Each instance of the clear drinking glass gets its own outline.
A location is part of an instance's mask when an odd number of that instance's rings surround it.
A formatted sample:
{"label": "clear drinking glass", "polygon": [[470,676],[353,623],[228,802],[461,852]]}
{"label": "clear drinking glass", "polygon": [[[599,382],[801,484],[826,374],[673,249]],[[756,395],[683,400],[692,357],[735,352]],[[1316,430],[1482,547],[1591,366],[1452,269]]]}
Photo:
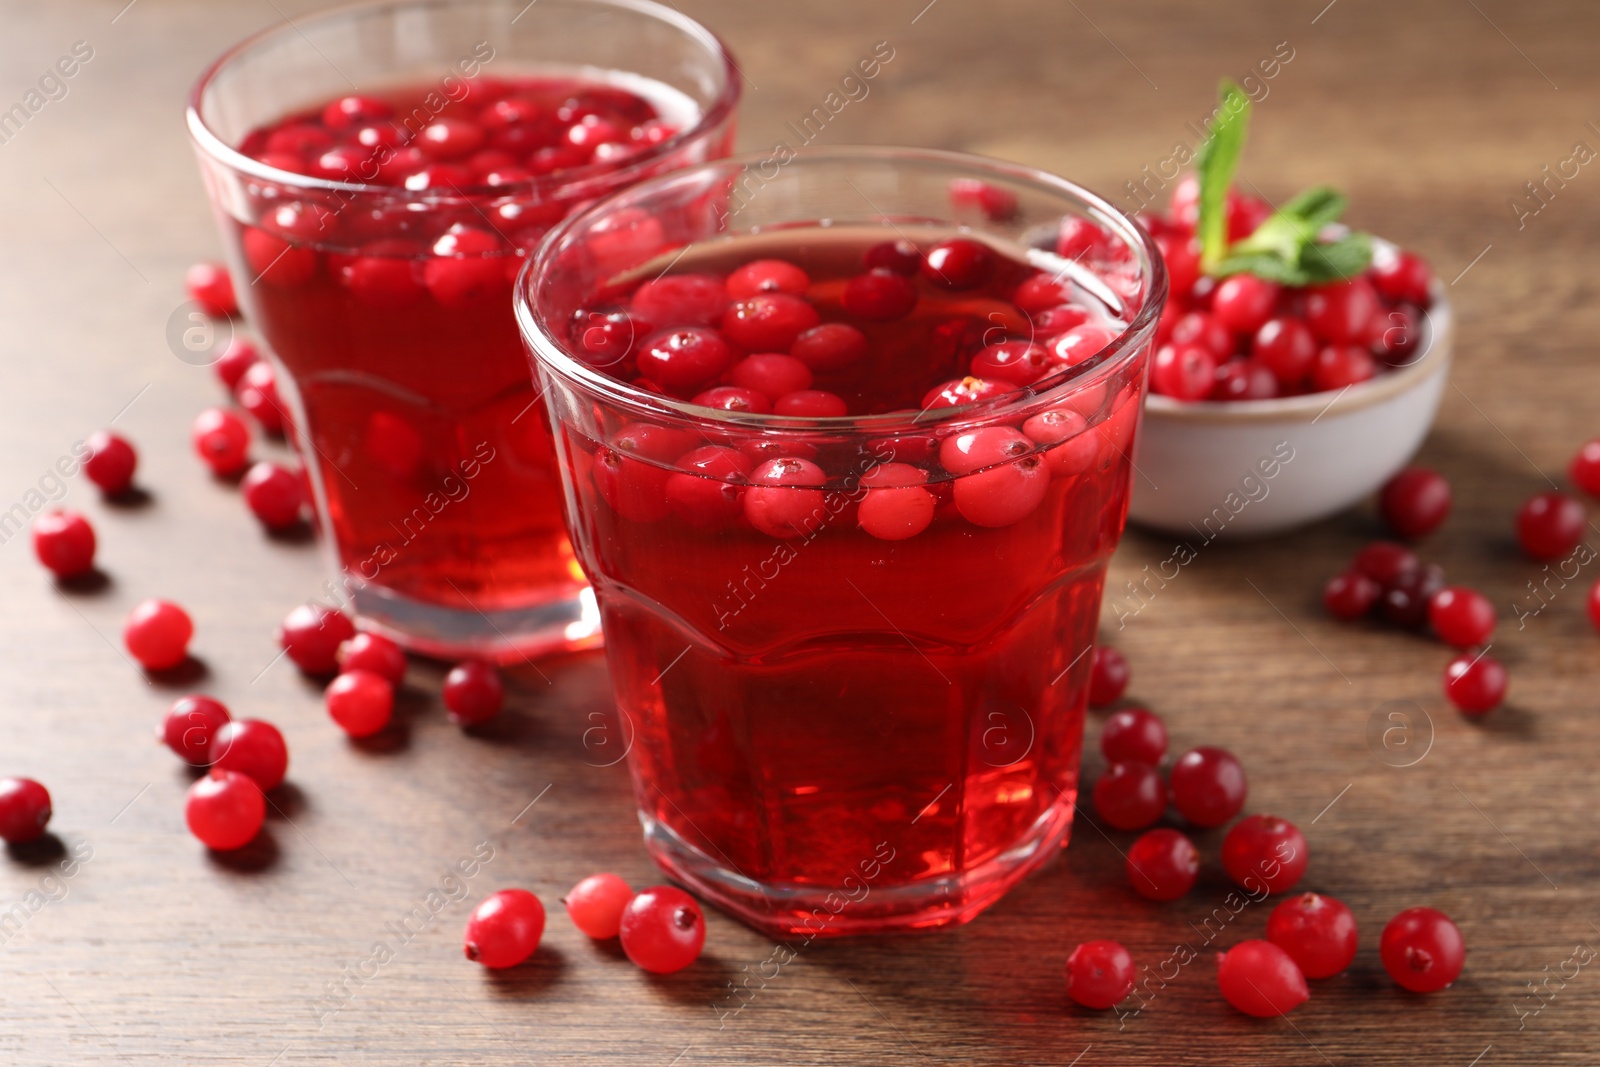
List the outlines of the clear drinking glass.
{"label": "clear drinking glass", "polygon": [[[938,925],[969,920],[1068,838],[1077,791],[1083,712],[1105,567],[1123,528],[1148,352],[1167,284],[1150,239],[1110,204],[1065,180],[1027,168],[953,153],[896,149],[845,149],[704,164],[627,189],[571,218],[553,233],[517,284],[517,313],[554,428],[574,547],[596,593],[647,846],[665,870],[761,930],[815,936]],[[633,285],[671,272],[726,276],[734,265],[762,257],[789,260],[809,272],[805,297],[829,319],[844,316],[907,368],[1037,326],[1006,299],[923,286],[916,309],[894,323],[848,318],[840,292],[873,245],[901,240],[926,249],[953,235],[978,239],[1040,285],[1064,284],[1106,312],[1105,348],[1034,384],[956,407],[919,408],[916,398],[861,416],[811,418],[711,409],[626,381],[659,334],[622,355],[594,350],[571,324],[629,309]],[[997,428],[1032,443],[975,466],[950,460],[953,438]],[[1057,253],[1063,222],[1101,243],[1092,266]],[[895,393],[895,385],[822,368],[817,388]]]}
{"label": "clear drinking glass", "polygon": [[[306,466],[334,576],[329,587],[369,625],[426,654],[507,659],[599,643],[595,606],[565,535],[551,435],[531,384],[511,308],[511,285],[522,262],[552,225],[575,208],[645,177],[728,154],[740,84],[731,57],[713,34],[674,10],[643,0],[407,0],[343,8],[278,26],[237,46],[210,66],[193,90],[187,118],[243,309],[269,350],[287,419]],[[531,79],[545,79],[559,95],[570,82],[592,96],[610,85],[647,98],[663,116],[649,140],[563,168],[533,161],[547,118],[520,96]],[[332,180],[319,142],[286,164],[273,146],[299,151],[307,136],[297,124],[277,142],[260,131],[297,115],[317,116],[330,99],[357,94],[408,100],[376,129],[372,159]],[[484,155],[448,159],[454,178],[407,179],[407,168],[439,162],[427,131],[444,118],[479,125]]]}

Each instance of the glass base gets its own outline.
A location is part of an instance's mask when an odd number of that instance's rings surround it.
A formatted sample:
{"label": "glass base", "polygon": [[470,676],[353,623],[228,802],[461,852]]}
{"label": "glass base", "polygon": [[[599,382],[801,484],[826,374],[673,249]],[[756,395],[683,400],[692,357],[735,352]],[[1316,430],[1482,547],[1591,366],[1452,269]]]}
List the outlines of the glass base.
{"label": "glass base", "polygon": [[1067,844],[1073,819],[1075,791],[1068,791],[1010,849],[967,871],[889,886],[861,877],[837,887],[780,882],[757,882],[727,868],[645,812],[639,812],[647,848],[664,871],[728,913],[768,936],[813,938],[877,934],[964,924],[998,900],[1007,890]]}
{"label": "glass base", "polygon": [[600,647],[602,643],[600,617],[592,590],[585,588],[568,598],[531,607],[490,611],[464,610],[404,597],[380,586],[368,584],[352,591],[352,606],[362,625],[394,640],[410,652],[450,661],[475,657],[508,666],[553,653]]}

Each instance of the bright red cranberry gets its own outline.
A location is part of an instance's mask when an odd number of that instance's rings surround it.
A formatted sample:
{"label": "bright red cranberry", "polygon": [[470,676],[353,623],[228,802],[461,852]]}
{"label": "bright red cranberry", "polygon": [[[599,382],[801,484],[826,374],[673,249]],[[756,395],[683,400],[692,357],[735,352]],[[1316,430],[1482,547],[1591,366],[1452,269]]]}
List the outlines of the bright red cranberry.
{"label": "bright red cranberry", "polygon": [[1146,763],[1124,762],[1111,765],[1098,779],[1092,792],[1096,811],[1106,823],[1118,830],[1139,830],[1149,826],[1160,818],[1167,806],[1167,791],[1155,766]]}
{"label": "bright red cranberry", "polygon": [[404,241],[379,241],[363,248],[363,254],[352,259],[340,269],[340,279],[356,300],[367,306],[387,310],[395,310],[416,304],[428,291],[427,273],[418,265],[419,249]]}
{"label": "bright red cranberry", "polygon": [[1574,485],[1584,492],[1594,496],[1600,496],[1600,438],[1596,438],[1583,445],[1573,459],[1569,469],[1569,475]]}
{"label": "bright red cranberry", "polygon": [[32,779],[10,777],[0,779],[0,838],[9,844],[22,844],[36,840],[43,835],[52,814],[51,798],[45,787]]}
{"label": "bright red cranberry", "polygon": [[824,323],[804,331],[794,342],[789,351],[790,356],[806,365],[812,372],[827,373],[842,370],[860,361],[867,353],[868,343],[864,334],[854,327],[843,323]]}
{"label": "bright red cranberry", "polygon": [[1308,377],[1317,354],[1317,344],[1311,331],[1302,320],[1290,316],[1268,319],[1255,333],[1251,346],[1252,358],[1270,370],[1283,388],[1294,389],[1302,385]]}
{"label": "bright red cranberry", "polygon": [[1436,634],[1445,642],[1458,648],[1467,648],[1487,644],[1492,636],[1497,620],[1496,612],[1490,600],[1481,593],[1466,587],[1447,587],[1434,595],[1428,605],[1428,618]]}
{"label": "bright red cranberry", "polygon": [[940,445],[940,464],[953,474],[961,475],[1003,463],[1026,455],[1033,451],[1033,441],[1010,426],[990,426],[974,430],[969,430],[945,439]]}
{"label": "bright red cranberry", "polygon": [[1053,308],[1066,304],[1072,298],[1067,282],[1043,273],[1036,273],[1023,280],[1012,293],[1010,301],[1014,306],[1033,317]]}
{"label": "bright red cranberry", "polygon": [[1405,989],[1419,993],[1431,993],[1445,988],[1456,980],[1464,966],[1465,946],[1459,928],[1444,914],[1432,908],[1414,907],[1399,913],[1387,923],[1380,938],[1380,957],[1391,978]]}
{"label": "bright red cranberry", "polygon": [[986,528],[999,528],[1011,525],[1033,513],[1043,501],[1049,486],[1050,470],[1042,456],[1034,453],[1021,459],[985,469],[956,479],[951,490],[957,510],[969,523]]}
{"label": "bright red cranberry", "polygon": [[1133,990],[1136,976],[1135,964],[1129,951],[1118,942],[1107,940],[1082,942],[1074,948],[1066,964],[1067,993],[1075,1003],[1093,1010],[1108,1010],[1124,1000]]}
{"label": "bright red cranberry", "polygon": [[728,307],[722,321],[722,331],[729,340],[747,350],[760,351],[787,351],[800,334],[818,324],[820,318],[815,308],[802,297],[780,292],[760,294],[737,301]]}
{"label": "bright red cranberry", "polygon": [[1401,250],[1391,257],[1381,257],[1374,264],[1370,273],[1371,280],[1378,293],[1391,302],[1427,306],[1431,301],[1431,271],[1425,260],[1411,252]]}
{"label": "bright red cranberry", "polygon": [[810,286],[810,278],[804,270],[788,261],[776,259],[763,259],[749,262],[734,270],[729,276],[726,283],[726,291],[733,299],[738,300],[765,293],[803,294]]}
{"label": "bright red cranberry", "polygon": [[1342,973],[1353,962],[1358,946],[1357,926],[1349,908],[1336,899],[1314,893],[1306,893],[1285,900],[1276,906],[1268,919],[1267,938],[1287,953],[1307,978],[1326,978]]}
{"label": "bright red cranberry", "polygon": [[1378,307],[1378,297],[1370,282],[1359,277],[1351,280],[1310,287],[1304,293],[1306,320],[1318,337],[1328,345],[1339,346],[1365,344],[1368,339],[1366,335],[1374,313]]}
{"label": "bright red cranberry", "polygon": [[1422,340],[1422,325],[1419,312],[1409,304],[1391,308],[1380,308],[1370,328],[1371,352],[1388,367],[1407,366],[1417,352]]}
{"label": "bright red cranberry", "polygon": [[952,207],[978,208],[990,221],[1003,222],[1014,217],[1018,208],[1018,200],[1014,192],[978,179],[958,178],[949,183],[949,196]]}
{"label": "bright red cranberry", "polygon": [[1250,274],[1239,274],[1222,279],[1214,292],[1212,302],[1212,314],[1222,326],[1236,334],[1248,335],[1256,332],[1270,319],[1277,305],[1280,289],[1277,284]]}
{"label": "bright red cranberry", "polygon": [[1236,1009],[1252,1017],[1267,1018],[1285,1015],[1310,998],[1304,976],[1290,955],[1278,946],[1268,941],[1250,940],[1241,943],[1218,956],[1218,973],[1219,987],[1225,999]]}
{"label": "bright red cranberry", "polygon": [[1430,602],[1445,588],[1446,582],[1442,568],[1435,564],[1429,564],[1417,570],[1403,574],[1385,588],[1380,599],[1380,606],[1384,618],[1395,625],[1410,629],[1422,629],[1427,623]]}
{"label": "bright red cranberry", "polygon": [[279,785],[286,774],[289,757],[286,744],[280,731],[267,721],[253,719],[244,719],[227,722],[216,731],[211,746],[211,754],[214,767],[237,772],[248,776],[265,792]]}
{"label": "bright red cranberry", "polygon": [[1397,474],[1384,485],[1379,495],[1379,509],[1385,521],[1399,536],[1413,540],[1424,536],[1441,526],[1450,512],[1452,497],[1449,483],[1437,472],[1422,467],[1408,467]]}
{"label": "bright red cranberry", "polygon": [[928,253],[921,267],[921,277],[934,284],[951,290],[962,291],[978,288],[988,281],[994,271],[995,257],[991,249],[981,242],[964,238],[954,238],[935,245]]}
{"label": "bright red cranberry", "polygon": [[355,636],[355,628],[349,618],[338,611],[319,604],[307,603],[296,607],[284,619],[278,630],[277,639],[292,661],[304,672],[314,675],[329,675],[337,672],[338,666],[337,656],[340,645]]}
{"label": "bright red cranberry", "polygon": [[229,476],[241,470],[247,462],[250,436],[247,425],[233,412],[219,408],[211,408],[204,411],[196,418],[192,431],[192,441],[198,455],[218,476]]}
{"label": "bright red cranberry", "polygon": [[381,121],[393,115],[393,107],[386,102],[372,96],[351,95],[335,100],[326,106],[322,113],[323,124],[330,129],[344,129]]}
{"label": "bright red cranberry", "polygon": [[905,318],[917,304],[917,293],[910,280],[903,275],[881,267],[853,277],[846,284],[840,298],[845,311],[856,317],[870,321],[889,321]]}
{"label": "bright red cranberry", "polygon": [[262,461],[253,465],[239,485],[246,504],[258,520],[269,530],[282,530],[293,526],[300,521],[302,508],[305,502],[302,478],[276,463]]}
{"label": "bright red cranberry", "polygon": [[751,355],[735,364],[729,372],[729,378],[735,386],[760,393],[770,401],[785,395],[810,388],[813,381],[812,371],[804,362],[791,356],[770,353]]}
{"label": "bright red cranberry", "polygon": [[123,633],[124,643],[131,655],[146,669],[159,671],[174,667],[185,661],[189,641],[193,635],[194,625],[187,613],[178,605],[160,599],[147,599],[136,606],[126,618]]}
{"label": "bright red cranberry", "polygon": [[601,940],[617,937],[620,931],[624,910],[633,896],[631,888],[620,876],[609,873],[599,873],[583,879],[569,891],[563,901],[571,921],[581,932],[594,939]]}
{"label": "bright red cranberry", "polygon": [[544,906],[535,895],[524,889],[508,889],[496,892],[477,905],[470,916],[465,929],[463,946],[466,958],[492,969],[510,968],[526,961],[537,949],[543,934],[546,919]]}
{"label": "bright red cranberry", "polygon": [[407,659],[404,650],[392,640],[379,634],[368,632],[361,632],[343,642],[337,650],[336,657],[341,671],[361,670],[373,673],[387,680],[392,686],[399,686],[403,682],[407,667]]}
{"label": "bright red cranberry", "polygon": [[1034,336],[1041,338],[1054,338],[1063,333],[1074,328],[1089,323],[1090,315],[1086,309],[1075,305],[1060,305],[1030,314],[1033,327]]}
{"label": "bright red cranberry", "polygon": [[867,249],[863,256],[863,269],[869,271],[880,269],[907,276],[915,275],[921,269],[923,261],[921,254],[913,243],[903,240],[881,242]]}
{"label": "bright red cranberry", "polygon": [[285,425],[285,415],[277,390],[274,369],[265,361],[259,361],[248,369],[241,379],[235,393],[235,399],[256,421],[264,433],[275,436],[283,433]]}
{"label": "bright red cranberry", "polygon": [[968,376],[950,381],[934,387],[923,397],[922,406],[925,410],[935,410],[972,404],[1011,392],[1012,388],[1009,383],[992,381]]}
{"label": "bright red cranberry", "polygon": [[230,851],[246,846],[258,835],[265,820],[266,804],[262,791],[254,781],[244,774],[214,767],[207,775],[197,780],[190,788],[185,801],[185,819],[190,832],[211,850]]}
{"label": "bright red cranberry", "polygon": [[767,414],[773,410],[773,404],[764,394],[757,391],[736,386],[717,386],[696,394],[691,402],[697,405],[722,411],[752,414]]}
{"label": "bright red cranberry", "polygon": [[866,489],[858,509],[858,523],[866,533],[881,540],[903,540],[919,534],[931,524],[937,504],[934,494],[923,487],[927,480],[926,471],[908,464],[891,462],[878,465],[862,477],[861,483]]}
{"label": "bright red cranberry", "polygon": [[1056,241],[1056,255],[1073,260],[1081,260],[1087,257],[1098,258],[1105,253],[1110,243],[1109,235],[1101,227],[1085,218],[1070,215],[1063,218],[1058,229]]}
{"label": "bright red cranberry", "polygon": [[170,708],[158,732],[160,739],[177,755],[193,766],[208,766],[211,762],[211,745],[217,731],[232,719],[227,709],[220,701],[206,696],[194,695],[181,698]]}
{"label": "bright red cranberry", "polygon": [[1101,751],[1109,763],[1132,761],[1159,765],[1167,749],[1168,735],[1163,721],[1155,714],[1143,708],[1129,708],[1118,711],[1109,717],[1102,728],[1100,740]]}
{"label": "bright red cranberry", "polygon": [[1192,889],[1198,877],[1200,863],[1199,852],[1187,836],[1176,830],[1160,828],[1146,832],[1129,847],[1126,858],[1126,867],[1131,885],[1140,895],[1152,900],[1169,901],[1179,899]]}
{"label": "bright red cranberry", "polygon": [[1420,570],[1420,561],[1414,552],[1406,546],[1391,541],[1374,541],[1362,549],[1353,560],[1351,569],[1365,575],[1385,587],[1392,585],[1402,576]]}
{"label": "bright red cranberry", "polygon": [[325,702],[329,715],[340,728],[351,737],[362,738],[370,736],[382,730],[390,721],[393,709],[393,686],[386,678],[365,670],[355,669],[344,671],[329,684],[325,691]]}
{"label": "bright red cranberry", "polygon": [[1217,368],[1213,386],[1208,399],[1216,401],[1239,401],[1272,399],[1279,395],[1278,381],[1271,371],[1252,360],[1237,359],[1231,360]]}
{"label": "bright red cranberry", "polygon": [[1057,362],[1046,346],[1026,341],[1005,341],[988,345],[973,357],[969,372],[973,376],[989,380],[1007,382],[1016,386],[1028,385],[1051,373]]}
{"label": "bright red cranberry", "polygon": [[1557,491],[1546,491],[1535,495],[1526,502],[1516,515],[1516,535],[1526,554],[1536,560],[1548,560],[1566,556],[1583,540],[1587,519],[1584,507],[1577,499]]}
{"label": "bright red cranberry", "polygon": [[443,684],[442,697],[452,723],[463,726],[477,725],[492,719],[502,708],[504,701],[504,685],[499,671],[494,665],[484,661],[468,660],[457,664],[447,675]]}
{"label": "bright red cranberry", "polygon": [[1371,379],[1377,374],[1377,364],[1365,346],[1353,345],[1329,345],[1319,350],[1313,362],[1310,374],[1310,382],[1314,391],[1336,391]]}
{"label": "bright red cranberry", "polygon": [[255,227],[246,227],[241,236],[241,249],[247,265],[257,281],[274,288],[290,289],[306,284],[317,272],[320,260],[315,248],[300,244],[294,244],[280,236]]}
{"label": "bright red cranberry", "polygon": [[1088,698],[1089,706],[1098,708],[1108,706],[1121,698],[1129,683],[1131,676],[1131,669],[1125,657],[1117,649],[1107,646],[1097,646],[1092,654]]}
{"label": "bright red cranberry", "polygon": [[664,276],[642,283],[630,299],[630,307],[648,321],[671,325],[712,326],[721,322],[730,298],[722,280],[712,276],[697,274],[678,274]]}
{"label": "bright red cranberry", "polygon": [[1482,715],[1496,708],[1504,701],[1508,686],[1508,673],[1497,660],[1481,653],[1476,655],[1462,654],[1451,660],[1444,673],[1444,688],[1446,696],[1461,713],[1473,717]]}
{"label": "bright red cranberry", "polygon": [[1208,351],[1217,361],[1228,358],[1234,353],[1235,343],[1231,333],[1212,316],[1202,311],[1191,311],[1180,316],[1173,325],[1170,340],[1173,345],[1197,345]]}
{"label": "bright red cranberry", "polygon": [[434,255],[423,263],[422,281],[435,302],[448,309],[459,311],[482,307],[503,294],[508,285],[507,262],[502,241],[498,235],[481,230],[457,226],[436,241],[432,248]]}
{"label": "bright red cranberry", "polygon": [[261,359],[258,349],[252,342],[236,334],[231,339],[228,347],[213,366],[214,372],[231,395],[240,380],[248,369]]}
{"label": "bright red cranberry", "polygon": [[718,332],[704,327],[680,327],[659,331],[647,338],[638,357],[638,367],[641,375],[670,390],[693,393],[715,380],[727,370],[733,359],[732,350]]}
{"label": "bright red cranberry", "polygon": [[1183,754],[1174,764],[1170,776],[1170,786],[1174,804],[1185,819],[1193,825],[1203,828],[1220,826],[1242,810],[1247,794],[1247,780],[1241,764],[1229,751],[1214,747],[1199,747]]}
{"label": "bright red cranberry", "polygon": [[780,397],[772,406],[773,413],[782,416],[818,418],[838,418],[848,414],[848,405],[842,398],[830,392],[815,389],[797,391]]}
{"label": "bright red cranberry", "polygon": [[596,489],[607,504],[621,516],[634,522],[654,522],[666,517],[670,509],[665,493],[672,471],[635,457],[626,445],[619,443],[614,447],[601,447],[596,451],[591,475]]}
{"label": "bright red cranberry", "polygon": [[682,890],[669,886],[656,886],[640,891],[624,908],[619,931],[621,944],[628,958],[644,970],[659,974],[673,973],[686,967],[699,956],[705,939],[705,922],[698,903]]}
{"label": "bright red cranberry", "polygon": [[1228,241],[1238,241],[1254,233],[1261,223],[1273,213],[1271,205],[1259,198],[1240,194],[1235,190],[1230,190],[1227,200]]}
{"label": "bright red cranberry", "polygon": [[734,524],[743,514],[743,484],[752,464],[751,458],[736,449],[722,446],[704,446],[679,457],[674,464],[678,469],[667,478],[664,487],[665,499],[671,512],[690,525],[709,530],[724,529]]}
{"label": "bright red cranberry", "polygon": [[200,305],[205,313],[214,318],[228,317],[238,313],[238,306],[232,281],[225,267],[215,262],[199,262],[188,268],[185,274],[185,284],[190,298]]}
{"label": "bright red cranberry", "polygon": [[827,522],[824,491],[818,487],[826,483],[826,475],[820,467],[805,459],[790,457],[770,460],[755,467],[748,476],[750,487],[745,494],[743,503],[746,517],[756,529],[773,537],[790,538],[803,535]]}
{"label": "bright red cranberry", "polygon": [[1158,349],[1152,359],[1149,374],[1151,392],[1185,401],[1195,401],[1205,398],[1213,388],[1217,369],[1215,357],[1204,347],[1194,344],[1169,344]]}
{"label": "bright red cranberry", "polygon": [[92,526],[80,513],[64,509],[52,509],[41,514],[32,521],[32,542],[35,555],[43,565],[60,579],[71,579],[92,571],[97,542]]}
{"label": "bright red cranberry", "polygon": [[1308,864],[1309,854],[1305,838],[1293,824],[1271,815],[1251,815],[1230,828],[1223,842],[1221,856],[1224,868],[1232,879],[1243,888],[1253,891],[1262,886],[1271,894],[1286,892],[1301,880]]}
{"label": "bright red cranberry", "polygon": [[1352,621],[1367,615],[1377,603],[1383,590],[1381,585],[1363,573],[1353,570],[1331,578],[1324,587],[1323,600],[1325,608],[1333,617],[1345,621]]}
{"label": "bright red cranberry", "polygon": [[1200,250],[1198,244],[1189,233],[1177,232],[1156,238],[1168,270],[1170,294],[1174,300],[1180,301],[1188,297],[1200,275]]}
{"label": "bright red cranberry", "polygon": [[1046,448],[1045,459],[1053,474],[1059,477],[1071,477],[1087,471],[1098,457],[1100,444],[1098,435],[1086,433],[1087,421],[1076,411],[1057,409],[1031,416],[1024,422],[1023,431],[1036,444]]}
{"label": "bright red cranberry", "polygon": [[1084,362],[1099,353],[1116,339],[1117,335],[1113,330],[1097,325],[1085,323],[1070,328],[1050,341],[1048,347],[1051,356],[1062,366],[1072,367]]}
{"label": "bright red cranberry", "polygon": [[456,160],[472,154],[483,144],[485,135],[483,128],[472,122],[448,118],[439,118],[421,131],[415,143],[431,158],[437,160]]}
{"label": "bright red cranberry", "polygon": [[114,496],[127,490],[131,484],[137,462],[136,450],[123,438],[108,431],[97,431],[85,441],[91,455],[84,461],[84,472],[107,496]]}

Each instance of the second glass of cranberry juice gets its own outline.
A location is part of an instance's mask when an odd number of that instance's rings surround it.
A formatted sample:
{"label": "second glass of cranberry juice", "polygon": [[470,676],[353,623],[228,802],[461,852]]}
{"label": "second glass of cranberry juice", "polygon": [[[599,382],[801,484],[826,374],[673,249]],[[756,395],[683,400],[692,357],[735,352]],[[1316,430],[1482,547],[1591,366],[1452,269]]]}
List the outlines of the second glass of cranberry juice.
{"label": "second glass of cranberry juice", "polygon": [[536,5],[478,0],[411,0],[348,8],[268,31],[224,55],[196,86],[189,119],[243,308],[269,348],[287,421],[309,472],[319,519],[335,556],[336,589],[365,621],[427,654],[508,659],[599,642],[596,612],[565,535],[551,438],[513,321],[510,289],[524,258],[572,208],[652,174],[728,154],[739,87],[731,60],[714,36],[673,10],[640,0],[542,0]]}
{"label": "second glass of cranberry juice", "polygon": [[1165,276],[1146,236],[1113,208],[1070,183],[1029,169],[947,153],[861,149],[705,165],[630,188],[566,222],[519,282],[518,313],[555,429],[574,546],[596,592],[647,843],[663,868],[754,925],[779,935],[821,936],[963,922],[982,910],[1067,838],[1076,797],[1083,713],[1105,565],[1123,529],[1149,342],[1165,295]]}

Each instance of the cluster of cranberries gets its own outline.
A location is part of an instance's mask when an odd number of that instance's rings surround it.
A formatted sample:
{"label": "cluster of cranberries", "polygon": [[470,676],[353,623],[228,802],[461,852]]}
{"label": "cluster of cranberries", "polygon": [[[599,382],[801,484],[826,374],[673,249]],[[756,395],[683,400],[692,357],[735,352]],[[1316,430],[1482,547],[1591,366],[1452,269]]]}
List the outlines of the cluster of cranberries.
{"label": "cluster of cranberries", "polygon": [[[97,539],[93,527],[81,513],[70,509],[50,509],[40,514],[32,523],[31,536],[34,552],[39,561],[60,579],[71,580],[89,574],[94,568]],[[89,453],[83,463],[83,471],[107,498],[115,499],[131,491],[137,463],[137,452],[126,439],[110,431],[100,431],[91,435],[84,443]]]}
{"label": "cluster of cranberries", "polygon": [[[706,934],[704,917],[695,899],[673,886],[654,886],[635,893],[621,877],[606,872],[585,878],[569,891],[563,902],[573,925],[590,938],[601,940],[619,938],[624,954],[641,969],[656,974],[670,974],[689,966],[700,954]],[[464,936],[465,957],[493,969],[516,966],[529,958],[538,947],[545,925],[545,908],[536,895],[524,889],[501,890],[482,901],[469,917]]]}
{"label": "cluster of cranberries", "polygon": [[[1198,182],[1191,176],[1178,184],[1167,216],[1140,217],[1162,251],[1169,275],[1170,299],[1158,326],[1149,382],[1152,392],[1184,401],[1240,401],[1336,390],[1373,378],[1385,368],[1403,365],[1416,355],[1431,294],[1432,274],[1426,262],[1413,253],[1380,246],[1368,271],[1350,280],[1294,289],[1248,273],[1217,279],[1202,275],[1196,235]],[[1226,205],[1229,241],[1246,238],[1272,213],[1265,201],[1230,190]]]}
{"label": "cluster of cranberries", "polygon": [[211,769],[191,786],[185,802],[185,821],[192,834],[209,848],[222,852],[242,848],[257,836],[265,820],[268,792],[284,781],[290,756],[281,732],[267,721],[252,719],[234,720],[226,706],[209,696],[192,695],[176,700],[157,729],[157,737],[189,765]]}
{"label": "cluster of cranberries", "polygon": [[[1103,725],[1099,744],[1109,766],[1093,788],[1094,803],[1101,818],[1118,830],[1143,830],[1164,815],[1169,799],[1188,823],[1203,830],[1221,826],[1240,812],[1248,789],[1242,767],[1230,753],[1218,748],[1196,748],[1176,760],[1164,787],[1158,768],[1167,750],[1167,731],[1159,716],[1137,707],[1115,711]],[[1266,940],[1245,940],[1218,956],[1218,982],[1224,998],[1238,1010],[1256,1017],[1282,1016],[1310,997],[1306,979],[1329,978],[1349,968],[1357,952],[1357,927],[1349,908],[1332,897],[1306,892],[1280,902],[1268,918]],[[1382,934],[1379,954],[1395,982],[1414,992],[1438,991],[1456,980],[1464,963],[1464,945],[1456,925],[1432,908],[1411,908],[1392,918]],[[1221,862],[1230,879],[1251,893],[1278,894],[1291,890],[1303,877],[1310,859],[1305,838],[1292,823],[1272,816],[1252,815],[1233,825],[1221,843]],[[1132,888],[1144,898],[1163,902],[1177,900],[1194,888],[1200,868],[1200,853],[1189,837],[1174,828],[1157,828],[1145,832],[1126,849],[1126,868]],[[1099,940],[1079,944],[1069,957],[1066,970],[1069,996],[1083,1006],[1104,1011],[1120,1003],[1136,986],[1136,967],[1131,953],[1117,941]],[[1131,676],[1125,657],[1109,647],[1095,649],[1088,698],[1095,707],[1117,702]]]}

